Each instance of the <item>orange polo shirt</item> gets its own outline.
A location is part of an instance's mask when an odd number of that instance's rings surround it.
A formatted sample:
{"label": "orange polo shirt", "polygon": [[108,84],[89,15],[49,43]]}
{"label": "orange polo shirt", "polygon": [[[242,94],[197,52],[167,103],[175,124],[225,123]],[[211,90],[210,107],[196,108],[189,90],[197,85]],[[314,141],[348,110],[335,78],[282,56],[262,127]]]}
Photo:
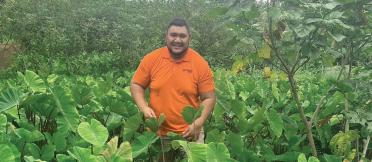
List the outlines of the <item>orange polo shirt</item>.
{"label": "orange polo shirt", "polygon": [[188,125],[183,118],[182,113],[184,107],[190,105],[196,108],[200,105],[199,93],[214,91],[214,84],[212,72],[207,62],[196,52],[190,48],[187,51],[184,57],[176,62],[172,59],[167,47],[163,47],[153,51],[145,56],[142,60],[133,77],[132,82],[140,85],[145,88],[150,87],[150,96],[149,105],[154,111],[158,118],[162,112],[166,117],[165,121],[160,128],[158,134],[164,136],[169,132],[173,132],[181,134],[187,129]]}

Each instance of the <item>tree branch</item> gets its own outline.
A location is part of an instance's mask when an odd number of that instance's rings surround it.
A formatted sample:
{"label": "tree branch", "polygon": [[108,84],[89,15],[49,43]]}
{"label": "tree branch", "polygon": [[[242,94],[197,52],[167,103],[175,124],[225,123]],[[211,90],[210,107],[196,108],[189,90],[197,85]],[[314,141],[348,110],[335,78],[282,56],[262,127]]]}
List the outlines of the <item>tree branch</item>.
{"label": "tree branch", "polygon": [[370,137],[369,134],[366,140],[365,141],[364,139],[365,143],[363,148],[362,157],[365,158],[367,150],[368,150],[368,146],[370,141]]}

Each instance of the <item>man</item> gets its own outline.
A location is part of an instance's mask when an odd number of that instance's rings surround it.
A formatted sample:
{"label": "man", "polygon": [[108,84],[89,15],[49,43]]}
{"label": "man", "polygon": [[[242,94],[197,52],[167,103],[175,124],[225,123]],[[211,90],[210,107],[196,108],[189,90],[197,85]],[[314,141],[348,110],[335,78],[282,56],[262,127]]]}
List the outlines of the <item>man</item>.
{"label": "man", "polygon": [[[133,77],[131,84],[131,94],[138,107],[144,114],[145,118],[158,118],[162,112],[165,116],[165,121],[157,132],[159,136],[166,137],[168,132],[174,132],[183,136],[185,139],[203,142],[204,134],[200,133],[203,126],[214,107],[216,100],[214,89],[214,84],[212,72],[208,64],[199,54],[189,47],[190,37],[190,30],[188,25],[185,20],[176,18],[168,26],[165,37],[166,42],[166,46],[155,50],[146,55],[142,60]],[[191,125],[188,125],[183,118],[182,114],[183,108],[188,105],[190,105],[196,108],[203,105],[204,109],[200,117],[195,120]],[[148,105],[145,98],[145,92],[146,88],[150,88],[150,98]]]}

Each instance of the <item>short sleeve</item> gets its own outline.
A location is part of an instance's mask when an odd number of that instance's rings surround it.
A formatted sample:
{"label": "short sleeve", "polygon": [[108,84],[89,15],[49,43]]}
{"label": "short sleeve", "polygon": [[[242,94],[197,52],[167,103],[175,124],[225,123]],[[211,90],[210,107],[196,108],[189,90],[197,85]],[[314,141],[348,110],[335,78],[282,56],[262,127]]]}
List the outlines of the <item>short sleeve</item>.
{"label": "short sleeve", "polygon": [[211,91],[215,89],[214,80],[212,71],[208,65],[207,63],[206,65],[202,70],[202,72],[200,76],[199,75],[198,88],[198,92],[201,93],[207,92]]}
{"label": "short sleeve", "polygon": [[138,67],[134,74],[134,75],[131,82],[134,83],[138,84],[145,88],[149,85],[150,81],[150,68],[149,61],[147,61],[146,57],[144,57]]}

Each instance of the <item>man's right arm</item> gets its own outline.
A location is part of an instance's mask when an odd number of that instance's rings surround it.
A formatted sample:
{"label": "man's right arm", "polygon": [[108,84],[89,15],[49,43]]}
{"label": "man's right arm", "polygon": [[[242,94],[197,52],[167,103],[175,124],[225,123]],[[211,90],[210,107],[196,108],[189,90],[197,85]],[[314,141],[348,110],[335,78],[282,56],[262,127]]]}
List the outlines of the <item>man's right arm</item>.
{"label": "man's right arm", "polygon": [[145,88],[138,84],[132,82],[131,84],[130,91],[131,89],[131,94],[140,111],[143,112],[146,119],[148,118],[152,118],[152,117],[156,118],[156,116],[153,110],[148,105],[145,98]]}

